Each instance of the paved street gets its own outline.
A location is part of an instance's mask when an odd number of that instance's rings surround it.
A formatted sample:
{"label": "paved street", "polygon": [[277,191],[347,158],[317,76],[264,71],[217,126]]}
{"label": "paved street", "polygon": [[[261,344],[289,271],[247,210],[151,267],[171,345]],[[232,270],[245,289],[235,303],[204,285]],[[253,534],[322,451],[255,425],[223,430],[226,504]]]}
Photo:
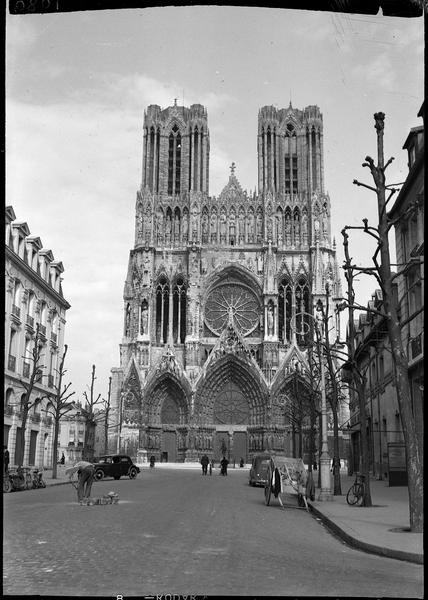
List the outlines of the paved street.
{"label": "paved street", "polygon": [[348,547],[325,530],[321,523],[305,511],[296,507],[282,510],[274,498],[270,507],[265,507],[263,489],[248,487],[247,472],[232,470],[227,478],[220,477],[215,469],[213,476],[202,477],[197,470],[156,469],[143,471],[136,480],[107,480],[94,484],[93,495],[98,496],[111,490],[119,492],[119,505],[82,507],[77,504],[75,490],[69,485],[4,495],[4,594],[14,594],[128,596],[160,594],[319,596],[357,596],[422,597],[422,566],[366,554]]}

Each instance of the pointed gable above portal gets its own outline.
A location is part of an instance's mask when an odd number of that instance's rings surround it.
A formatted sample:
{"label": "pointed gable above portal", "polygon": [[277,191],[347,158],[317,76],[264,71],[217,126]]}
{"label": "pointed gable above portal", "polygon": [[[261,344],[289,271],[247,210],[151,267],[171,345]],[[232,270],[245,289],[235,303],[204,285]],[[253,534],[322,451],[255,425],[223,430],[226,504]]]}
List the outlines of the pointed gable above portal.
{"label": "pointed gable above portal", "polygon": [[231,168],[231,173],[229,177],[229,181],[223,189],[219,196],[219,200],[220,200],[226,203],[231,201],[235,202],[235,201],[246,197],[246,193],[244,192],[241,186],[234,173],[235,163],[232,163]]}

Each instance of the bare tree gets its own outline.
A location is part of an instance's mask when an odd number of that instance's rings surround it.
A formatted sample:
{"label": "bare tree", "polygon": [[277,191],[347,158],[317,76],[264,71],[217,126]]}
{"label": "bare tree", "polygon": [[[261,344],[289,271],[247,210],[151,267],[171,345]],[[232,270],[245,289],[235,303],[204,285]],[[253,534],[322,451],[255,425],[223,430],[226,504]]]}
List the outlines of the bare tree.
{"label": "bare tree", "polygon": [[100,402],[101,395],[100,392],[96,398],[94,396],[94,386],[96,378],[95,374],[96,368],[94,364],[92,367],[90,391],[90,396],[85,392],[82,394],[85,396],[86,402],[85,406],[82,412],[85,418],[85,430],[84,453],[84,458],[91,461],[94,457],[94,432],[96,425],[95,408]]}
{"label": "bare tree", "polygon": [[348,361],[346,364],[344,379],[354,386],[358,399],[360,422],[360,438],[361,470],[365,480],[365,491],[362,506],[372,507],[370,485],[369,464],[366,407],[365,393],[366,383],[366,378],[365,373],[358,369],[356,361],[354,309],[355,309],[355,294],[353,285],[354,271],[349,253],[348,239],[348,235],[345,230],[342,230],[345,259],[344,269],[348,287],[347,291],[348,323],[348,334],[347,338],[348,350]]}
{"label": "bare tree", "polygon": [[26,426],[30,409],[35,405],[37,399],[40,400],[46,396],[44,396],[31,400],[31,395],[36,384],[40,382],[43,376],[43,369],[45,368],[40,362],[42,355],[42,343],[39,323],[37,323],[33,347],[31,352],[31,356],[24,356],[24,360],[30,360],[29,379],[28,383],[20,378],[20,383],[25,390],[25,393],[21,399],[20,411],[21,413],[21,426],[20,431],[17,436],[17,458],[18,468],[23,466],[25,450],[25,438]]}
{"label": "bare tree", "polygon": [[71,385],[71,381],[61,389],[64,376],[67,371],[64,367],[65,358],[68,350],[68,346],[64,344],[64,349],[59,368],[55,370],[58,374],[58,378],[54,394],[48,396],[51,401],[51,407],[49,411],[53,417],[54,427],[53,452],[53,467],[52,478],[57,479],[57,462],[58,442],[60,423],[60,419],[66,414],[73,409],[73,403],[69,402],[69,398],[76,392],[67,393]]}
{"label": "bare tree", "polygon": [[96,424],[101,423],[103,424],[104,434],[104,454],[108,454],[109,451],[108,446],[108,431],[110,427],[109,424],[109,415],[111,408],[111,376],[109,380],[108,394],[107,399],[102,398],[100,403],[101,409],[94,414],[94,421]]}
{"label": "bare tree", "polygon": [[[374,182],[375,187],[364,184],[354,179],[354,185],[362,186],[374,192],[377,196],[378,222],[376,227],[368,226],[368,219],[363,219],[363,231],[376,240],[376,249],[372,258],[374,268],[360,268],[359,271],[374,275],[378,282],[382,292],[383,306],[391,349],[393,362],[393,370],[406,450],[406,462],[408,478],[410,525],[411,531],[423,532],[423,437],[415,423],[408,374],[408,361],[403,344],[397,306],[393,292],[393,282],[401,273],[392,274],[388,234],[396,222],[388,217],[387,206],[397,189],[386,185],[385,171],[392,161],[391,157],[385,165],[383,143],[384,123],[385,115],[381,111],[374,115],[377,138],[378,161],[376,166],[370,155],[366,157],[363,166],[369,168]],[[417,206],[415,202],[408,210],[415,210]],[[356,228],[347,226],[345,230]],[[350,318],[350,326],[354,325]]]}

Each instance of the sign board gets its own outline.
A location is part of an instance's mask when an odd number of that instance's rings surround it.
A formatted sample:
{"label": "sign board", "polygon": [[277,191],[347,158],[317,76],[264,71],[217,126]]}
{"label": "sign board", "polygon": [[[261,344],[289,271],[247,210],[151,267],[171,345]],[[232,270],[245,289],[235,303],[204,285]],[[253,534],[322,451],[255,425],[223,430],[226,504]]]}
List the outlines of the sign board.
{"label": "sign board", "polygon": [[391,442],[387,444],[388,454],[389,484],[389,486],[403,486],[407,485],[407,480],[406,455],[404,443],[398,442]]}

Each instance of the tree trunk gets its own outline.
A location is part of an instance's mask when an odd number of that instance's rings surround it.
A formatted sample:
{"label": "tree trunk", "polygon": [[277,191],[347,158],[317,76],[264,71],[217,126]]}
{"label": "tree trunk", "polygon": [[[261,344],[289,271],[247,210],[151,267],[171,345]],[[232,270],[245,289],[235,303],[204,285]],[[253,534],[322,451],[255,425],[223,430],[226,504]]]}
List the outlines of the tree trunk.
{"label": "tree trunk", "polygon": [[19,449],[19,454],[18,467],[22,467],[24,463],[25,447],[25,440],[26,426],[28,418],[28,408],[26,405],[22,410],[21,428],[18,445]]}
{"label": "tree trunk", "polygon": [[333,470],[334,490],[333,495],[342,495],[341,487],[340,466],[339,432],[338,419],[337,410],[337,406],[335,410],[332,411],[333,417],[334,444],[333,459]]}
{"label": "tree trunk", "polygon": [[423,440],[419,438],[419,433],[415,423],[412,407],[412,401],[408,376],[408,362],[403,345],[396,304],[394,300],[388,235],[389,226],[386,208],[383,141],[384,123],[384,113],[376,113],[374,116],[376,124],[378,149],[378,164],[377,168],[371,164],[370,168],[376,185],[378,205],[380,248],[381,261],[379,268],[380,278],[383,284],[383,304],[387,319],[388,332],[391,347],[396,386],[397,396],[406,448],[406,461],[408,480],[410,523],[411,532],[423,532]]}
{"label": "tree trunk", "polygon": [[59,419],[60,418],[55,415],[54,420],[54,428],[53,451],[53,460],[52,479],[56,479],[57,477],[58,448],[59,426]]}

